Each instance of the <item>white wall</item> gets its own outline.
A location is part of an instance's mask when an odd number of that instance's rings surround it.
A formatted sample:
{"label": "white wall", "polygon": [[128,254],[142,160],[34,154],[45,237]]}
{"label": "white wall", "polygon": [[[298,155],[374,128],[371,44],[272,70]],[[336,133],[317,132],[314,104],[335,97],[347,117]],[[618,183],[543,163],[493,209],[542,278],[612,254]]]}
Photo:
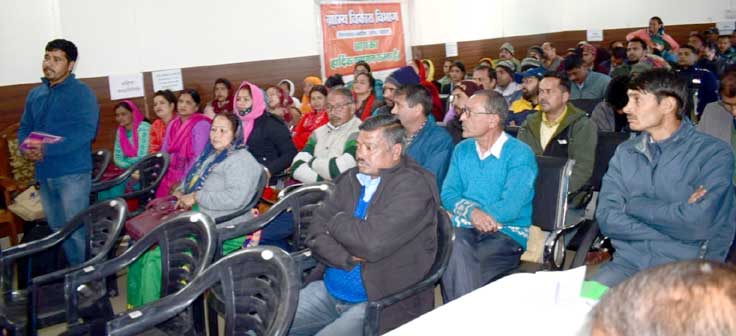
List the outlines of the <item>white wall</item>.
{"label": "white wall", "polygon": [[[125,0],[3,0],[0,18],[0,85],[38,82],[41,75],[40,64],[45,43],[53,38],[64,37],[75,42],[81,51],[76,71],[78,77],[92,77],[173,68],[222,64],[313,55],[318,54],[318,33],[314,2],[309,0]],[[662,17],[666,25],[724,21],[726,10],[735,8],[736,0],[617,0],[409,0],[410,4],[404,16],[410,20],[410,45],[418,45],[492,38],[591,28],[605,29],[644,26],[653,14]]]}

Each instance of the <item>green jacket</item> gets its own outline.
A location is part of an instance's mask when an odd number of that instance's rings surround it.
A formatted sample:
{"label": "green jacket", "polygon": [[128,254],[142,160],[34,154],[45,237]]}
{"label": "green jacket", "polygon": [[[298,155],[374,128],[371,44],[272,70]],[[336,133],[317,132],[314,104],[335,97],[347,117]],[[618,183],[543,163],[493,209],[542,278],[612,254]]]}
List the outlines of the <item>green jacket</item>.
{"label": "green jacket", "polygon": [[536,112],[530,115],[522,125],[518,133],[518,139],[530,146],[536,155],[548,155],[555,156],[554,153],[550,153],[550,147],[556,145],[561,133],[570,127],[569,138],[566,143],[568,158],[575,160],[568,191],[573,192],[577,191],[587,183],[591,178],[594,166],[597,141],[597,129],[593,122],[589,120],[583,111],[568,103],[567,106],[567,112],[551,139],[546,149],[542,149],[540,141],[540,131],[542,119],[542,112]]}

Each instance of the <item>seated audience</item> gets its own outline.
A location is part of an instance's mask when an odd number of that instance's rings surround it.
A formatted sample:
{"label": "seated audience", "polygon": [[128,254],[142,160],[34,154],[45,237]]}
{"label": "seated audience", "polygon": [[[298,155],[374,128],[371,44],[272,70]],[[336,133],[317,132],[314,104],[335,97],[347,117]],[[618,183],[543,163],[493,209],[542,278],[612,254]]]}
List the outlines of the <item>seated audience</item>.
{"label": "seated audience", "polygon": [[703,49],[706,42],[704,37],[702,35],[698,34],[691,34],[688,39],[688,43],[687,44],[694,48],[699,58],[702,55]]}
{"label": "seated audience", "polygon": [[627,76],[619,76],[610,81],[604,101],[597,104],[591,114],[591,120],[596,125],[599,132],[624,132],[628,131],[628,123],[623,108],[627,105],[628,101],[627,91],[630,78]]}
{"label": "seated audience", "polygon": [[[531,114],[522,125],[518,134],[518,139],[530,146],[536,155],[543,155],[569,158],[575,161],[570,179],[569,188],[569,193],[575,193],[585,186],[592,175],[597,141],[597,128],[586,116],[584,112],[569,103],[570,91],[570,81],[556,73],[547,73],[539,84],[539,103],[542,107],[541,111]],[[573,223],[582,215],[581,211],[575,213],[573,208],[578,206],[583,194],[571,200],[572,206],[568,208],[567,223]]]}
{"label": "seated audience", "polygon": [[[725,73],[720,83],[720,101],[710,103],[706,106],[701,119],[698,124],[697,129],[702,132],[713,136],[729,144],[736,155],[736,69],[731,68]],[[733,182],[736,186],[736,174],[734,174]]]}
{"label": "seated audience", "polygon": [[[297,310],[288,335],[362,335],[367,301],[380,299],[393,294],[422,280],[433,264],[437,250],[437,212],[440,207],[439,195],[435,185],[435,177],[403,154],[404,129],[395,117],[382,115],[368,119],[361,124],[357,142],[357,166],[341,175],[335,181],[335,191],[314,213],[314,220],[308,228],[307,244],[316,258],[321,264],[316,271],[325,270],[321,280],[310,283],[300,291]],[[384,333],[432,309],[434,305],[433,289],[430,288],[385,309],[380,317],[380,332]]]}
{"label": "seated audience", "polygon": [[495,70],[496,72],[496,86],[494,90],[502,95],[506,101],[508,107],[514,101],[515,101],[521,97],[521,85],[515,82],[515,64],[508,60],[502,60],[496,64]]}
{"label": "seated audience", "polygon": [[504,42],[501,46],[499,50],[499,58],[495,62],[496,67],[500,62],[505,60],[511,62],[514,66],[510,68],[513,72],[517,72],[521,71],[521,67],[520,62],[517,58],[514,57],[515,50],[512,44],[508,42]]}
{"label": "seated audience", "polygon": [[732,265],[710,261],[694,260],[671,263],[640,272],[607,292],[590,313],[590,331],[592,336],[633,336],[644,335],[655,336],[678,335],[703,336],[736,334],[736,268]]}
{"label": "seated audience", "polygon": [[390,115],[394,105],[394,97],[397,90],[405,85],[420,84],[420,79],[418,74],[414,67],[408,66],[404,66],[391,73],[386,79],[384,85],[384,102],[385,104],[374,111],[374,115]]}
{"label": "seated audience", "polygon": [[608,71],[606,71],[605,67],[600,66],[596,61],[599,53],[597,48],[595,46],[585,43],[587,44],[582,45],[580,54],[583,62],[583,66],[590,72],[594,72],[593,71],[608,75]]}
{"label": "seated audience", "polygon": [[505,133],[503,127],[508,108],[502,96],[494,91],[484,90],[476,93],[469,99],[466,110],[462,113],[463,135],[467,139],[458,144],[452,156],[450,167],[442,188],[442,203],[451,216],[455,234],[452,253],[442,281],[446,302],[456,299],[504,275],[518,267],[521,256],[526,247],[531,219],[537,165],[534,154],[527,145]]}
{"label": "seated audience", "polygon": [[293,136],[293,141],[297,149],[298,150],[302,150],[306,144],[310,136],[314,130],[326,124],[329,120],[327,111],[325,107],[327,98],[327,88],[321,85],[312,86],[309,97],[303,105],[307,104],[311,105],[310,112],[302,117],[297,125],[294,129]]}
{"label": "seated audience", "polygon": [[295,107],[292,99],[284,89],[278,86],[271,86],[266,89],[267,101],[267,107],[269,114],[270,114],[276,117],[280,120],[290,129],[296,126],[301,116],[299,110]]}
{"label": "seated audience", "polygon": [[233,98],[232,85],[229,80],[222,78],[218,78],[215,82],[213,92],[214,99],[207,104],[202,112],[209,118],[212,119],[218,114],[226,112],[233,112],[233,108],[232,104]]}
{"label": "seated audience", "polygon": [[297,109],[298,111],[301,107],[301,103],[299,99],[298,99],[294,96],[296,87],[292,81],[288,79],[283,79],[276,85],[280,88],[285,92],[286,92],[291,99],[293,104]]}
{"label": "seated audience", "polygon": [[484,90],[476,82],[467,80],[458,84],[452,94],[452,110],[448,112],[448,114],[445,119],[445,126],[449,134],[452,136],[454,145],[458,143],[464,139],[462,125],[460,121],[461,111],[465,111],[467,108],[466,104],[469,97],[476,93],[477,91]]}
{"label": "seated audience", "polygon": [[521,78],[521,87],[522,96],[511,104],[510,108],[510,112],[506,119],[506,126],[521,126],[528,116],[533,113],[541,110],[541,106],[539,103],[539,82],[544,77],[545,69],[541,67],[529,68],[524,72],[519,74]]}
{"label": "seated audience", "polygon": [[615,70],[625,64],[627,58],[626,53],[626,49],[622,47],[617,47],[611,50],[611,59],[602,63],[602,67],[606,67],[608,70],[607,74],[612,78],[616,76],[611,75]]}
{"label": "seated audience", "polygon": [[465,79],[466,73],[466,69],[464,64],[459,61],[455,61],[450,67],[449,73],[450,79],[450,84],[442,86],[441,94],[450,94],[454,89],[455,85],[456,85]]}
{"label": "seated audience", "polygon": [[[149,137],[151,125],[145,120],[143,115],[134,102],[129,100],[125,100],[115,105],[115,119],[118,125],[115,136],[112,164],[120,170],[127,169],[149,154]],[[102,191],[98,194],[98,200],[111,199],[125,193],[126,185],[120,184],[108,190]]]}
{"label": "seated audience", "polygon": [[[536,60],[541,62],[543,57],[544,53],[543,49],[539,46],[535,45],[528,48],[526,58],[531,58],[536,59]],[[523,68],[522,71],[524,71]]]}
{"label": "seated audience", "polygon": [[[426,81],[432,84],[435,88],[439,95],[442,85],[436,80],[435,79],[435,67],[433,63],[430,59],[422,59],[421,61],[426,71]],[[385,84],[384,82],[384,86],[385,88]]]}
{"label": "seated audience", "polygon": [[336,74],[329,77],[325,80],[325,85],[327,88],[329,90],[335,87],[341,87],[345,85],[345,84],[341,75],[337,74]]}
{"label": "seated audience", "polygon": [[626,39],[628,42],[636,38],[641,39],[649,49],[653,50],[658,46],[662,46],[663,50],[671,50],[675,52],[679,51],[679,45],[676,40],[669,35],[665,33],[663,22],[659,17],[655,16],[650,18],[648,28],[640,29],[627,34]]}
{"label": "seated audience", "polygon": [[719,58],[723,60],[723,62],[729,65],[736,63],[736,51],[731,44],[729,35],[720,35],[717,40],[718,54]]}
{"label": "seated audience", "polygon": [[375,81],[371,74],[367,72],[361,72],[356,75],[353,83],[352,90],[356,98],[356,106],[355,115],[363,121],[373,115],[374,111],[379,107],[383,105],[383,101],[378,98],[373,89],[375,84]]}
{"label": "seated audience", "polygon": [[687,84],[671,71],[658,69],[646,72],[633,79],[629,87],[629,102],[624,109],[631,129],[641,133],[635,138],[620,145],[609,164],[609,168],[603,179],[596,215],[602,234],[610,238],[615,250],[613,260],[602,266],[592,279],[608,286],[613,286],[643,270],[674,261],[700,258],[721,261],[725,259],[736,232],[736,211],[732,181],[734,170],[734,157],[731,148],[724,142],[695,130],[691,123],[683,120],[687,98]]}
{"label": "seated audience", "polygon": [[436,178],[438,188],[442,185],[454,146],[452,138],[445,129],[435,124],[429,116],[432,109],[432,100],[430,92],[423,85],[403,85],[394,95],[394,107],[392,111],[399,119],[406,132],[405,149],[406,155],[413,159],[420,165],[433,174]]}
{"label": "seated audience", "polygon": [[633,38],[627,42],[626,52],[627,58],[626,62],[620,66],[614,69],[610,73],[611,78],[625,75],[630,75],[631,67],[639,62],[643,58],[648,54],[647,44],[641,39],[637,38]]}
{"label": "seated audience", "polygon": [[304,79],[303,84],[303,95],[301,101],[301,105],[300,109],[303,116],[305,116],[312,111],[310,103],[310,94],[314,86],[318,85],[322,85],[322,81],[319,77],[313,76],[309,76]]}
{"label": "seated audience", "polygon": [[347,87],[351,89],[358,75],[362,73],[370,75],[370,77],[374,79],[371,87],[373,92],[378,99],[381,100],[383,99],[383,82],[380,80],[373,77],[370,66],[367,62],[363,61],[358,61],[354,67],[353,76],[353,81],[347,83]]}
{"label": "seated audience", "polygon": [[605,95],[605,91],[610,80],[609,76],[601,73],[589,70],[585,65],[582,58],[577,55],[572,55],[565,58],[564,67],[569,79],[572,83],[571,87],[570,96],[570,100],[585,99],[602,99]]}
{"label": "seated audience", "polygon": [[445,59],[443,63],[443,77],[437,80],[441,86],[439,87],[440,92],[443,92],[445,86],[450,84],[451,80],[449,74],[450,72],[450,68],[454,62],[453,60],[449,59]]}
{"label": "seated audience", "polygon": [[561,71],[561,67],[563,59],[564,58],[558,55],[556,49],[551,42],[544,42],[542,45],[542,49],[544,53],[543,56],[543,62],[544,68],[548,71]]}
{"label": "seated audience", "polygon": [[[326,106],[325,110],[329,117],[329,122],[313,131],[306,145],[294,158],[290,169],[293,179],[305,183],[312,183],[325,180],[332,180],[344,172],[356,166],[355,156],[356,142],[359,126],[361,122],[353,113],[354,102],[351,91],[346,88],[335,88],[327,96]],[[318,88],[314,87],[313,92]]]}
{"label": "seated audience", "polygon": [[483,57],[485,58],[481,58],[478,63],[479,63],[478,66],[487,66],[493,68],[495,63],[492,57]]}
{"label": "seated audience", "polygon": [[170,164],[156,192],[156,197],[160,197],[170,195],[174,188],[179,184],[190,169],[208,142],[208,137],[210,126],[210,119],[198,111],[201,100],[197,91],[193,89],[185,89],[179,95],[177,106],[178,114],[167,126],[166,133],[162,147],[162,151],[170,155]]}
{"label": "seated audience", "polygon": [[[678,66],[677,75],[687,82],[689,92],[688,97],[688,107],[692,104],[692,96],[697,91],[697,106],[694,106],[696,113],[696,120],[699,119],[706,105],[710,103],[718,100],[718,81],[715,75],[711,72],[694,66],[699,58],[696,48],[688,44],[681,47],[678,52]],[[688,112],[686,116],[691,117]]]}
{"label": "seated audience", "polygon": [[[254,84],[243,81],[236,92],[234,106],[242,122],[245,142],[248,150],[260,164],[266,168],[270,176],[269,186],[279,185],[281,176],[290,165],[297,152],[287,127],[280,119],[267,111],[263,91]],[[285,240],[293,234],[293,222],[290,213],[283,213],[262,230],[261,244],[277,246],[288,251],[290,247]]]}
{"label": "seated audience", "polygon": [[[196,210],[215,218],[231,214],[241,209],[254,197],[260,176],[263,171],[261,166],[246,149],[243,136],[243,129],[237,116],[229,112],[217,114],[213,121],[209,135],[209,142],[181,184],[172,194],[178,199],[178,208]],[[132,264],[127,276],[128,286],[128,305],[135,307],[157,300],[160,296],[161,286],[161,257],[160,248],[148,252]],[[246,242],[246,237],[238,237],[224,242],[223,251],[225,255],[241,248]],[[247,212],[222,224],[239,223],[252,217],[252,212]]]}
{"label": "seated audience", "polygon": [[473,74],[473,80],[485,90],[491,90],[495,89],[497,83],[496,80],[496,74],[490,65],[481,64],[474,69]]}
{"label": "seated audience", "polygon": [[177,99],[174,93],[167,89],[168,90],[160,90],[155,93],[153,99],[153,110],[157,118],[152,124],[150,128],[150,144],[149,149],[150,153],[156,153],[160,151],[163,144],[167,126],[171,120],[173,120],[175,116]]}
{"label": "seated audience", "polygon": [[426,68],[423,62],[417,59],[416,58],[410,66],[417,72],[420,79],[420,84],[426,89],[429,94],[432,105],[430,121],[435,122],[438,120],[443,120],[444,114],[444,108],[437,89],[434,84],[426,80]]}
{"label": "seated audience", "polygon": [[697,68],[701,68],[709,71],[715,75],[716,79],[720,77],[725,69],[725,64],[721,62],[717,54],[718,48],[716,44],[711,42],[707,42],[704,47],[703,54],[699,59],[694,66]]}

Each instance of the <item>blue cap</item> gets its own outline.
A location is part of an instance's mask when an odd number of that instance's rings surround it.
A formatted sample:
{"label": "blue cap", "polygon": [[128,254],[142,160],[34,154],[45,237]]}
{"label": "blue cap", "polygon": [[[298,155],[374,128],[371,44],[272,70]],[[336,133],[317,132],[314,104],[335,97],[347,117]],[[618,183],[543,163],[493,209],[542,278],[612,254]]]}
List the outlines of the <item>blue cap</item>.
{"label": "blue cap", "polygon": [[522,83],[523,79],[527,77],[536,77],[541,80],[544,76],[546,72],[546,69],[542,67],[537,67],[539,68],[531,68],[523,72],[515,74],[515,81],[518,83]]}

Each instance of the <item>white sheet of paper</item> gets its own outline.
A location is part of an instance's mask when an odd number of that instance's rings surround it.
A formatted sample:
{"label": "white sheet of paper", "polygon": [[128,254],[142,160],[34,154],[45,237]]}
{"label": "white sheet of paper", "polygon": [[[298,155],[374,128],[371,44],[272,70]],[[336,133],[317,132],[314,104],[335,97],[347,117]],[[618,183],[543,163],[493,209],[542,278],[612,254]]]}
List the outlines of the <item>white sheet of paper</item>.
{"label": "white sheet of paper", "polygon": [[732,21],[721,21],[723,22],[718,22],[717,21],[716,26],[718,29],[720,34],[723,35],[731,34],[734,31],[736,22]]}
{"label": "white sheet of paper", "polygon": [[117,75],[112,75],[108,77],[111,100],[116,100],[144,96],[144,92],[143,73],[135,73],[137,74]]}
{"label": "white sheet of paper", "polygon": [[175,92],[183,90],[183,82],[182,73],[181,69],[170,69],[166,70],[152,71],[152,78],[154,91],[164,90],[168,89]]}
{"label": "white sheet of paper", "polygon": [[590,42],[594,42],[603,41],[603,30],[601,29],[588,29],[586,33],[586,41]]}
{"label": "white sheet of paper", "polygon": [[446,57],[455,57],[459,55],[458,50],[458,43],[456,42],[447,42],[446,44],[445,42],[445,47]]}
{"label": "white sheet of paper", "polygon": [[451,302],[441,306],[398,328],[387,334],[391,336],[433,335],[576,335],[586,323],[588,313],[594,304],[579,296],[585,274],[585,266],[571,270],[552,272],[520,273],[507,276]]}

